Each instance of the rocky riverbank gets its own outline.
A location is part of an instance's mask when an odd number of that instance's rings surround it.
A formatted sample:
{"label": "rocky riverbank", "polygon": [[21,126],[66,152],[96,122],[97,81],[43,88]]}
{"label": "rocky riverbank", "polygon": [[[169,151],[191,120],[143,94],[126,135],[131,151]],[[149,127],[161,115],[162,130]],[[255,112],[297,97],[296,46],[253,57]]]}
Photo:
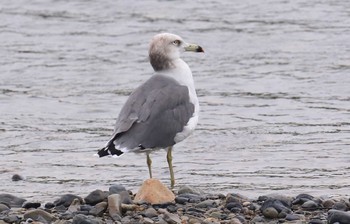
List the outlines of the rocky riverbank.
{"label": "rocky riverbank", "polygon": [[[299,224],[305,223],[316,224],[336,223],[343,224],[350,224],[350,205],[348,197],[316,197],[306,194],[302,194],[291,197],[280,195],[264,195],[252,200],[241,195],[233,193],[225,195],[221,194],[209,194],[187,186],[180,187],[178,191],[174,193],[175,200],[162,203],[149,203],[135,200],[135,194],[120,185],[113,185],[106,191],[98,189],[85,196],[69,194],[64,195],[45,204],[38,202],[30,201],[8,194],[0,194],[0,224],[7,223],[35,223],[76,224],[125,223],[137,223],[150,224],[154,223],[167,224],[187,223],[192,224],[203,223],[222,224],[243,224],[247,223],[258,224],[292,223]],[[152,195],[157,199],[160,195]]]}

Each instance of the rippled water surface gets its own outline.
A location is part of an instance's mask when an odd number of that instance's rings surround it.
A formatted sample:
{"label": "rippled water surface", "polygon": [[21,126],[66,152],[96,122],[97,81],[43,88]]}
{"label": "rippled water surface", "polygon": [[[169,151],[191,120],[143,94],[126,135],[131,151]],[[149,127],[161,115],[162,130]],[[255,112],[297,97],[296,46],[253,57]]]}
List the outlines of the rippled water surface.
{"label": "rippled water surface", "polygon": [[[149,176],[143,154],[127,154],[117,159],[107,158],[100,159],[92,156],[109,138],[116,118],[128,95],[137,86],[152,75],[152,70],[147,57],[148,44],[153,35],[165,31],[181,35],[186,41],[199,44],[206,50],[205,54],[184,54],[183,58],[192,68],[201,106],[200,120],[195,134],[174,148],[174,167],[178,185],[189,184],[210,192],[241,193],[249,197],[275,192],[288,194],[307,193],[318,195],[349,195],[350,182],[350,2],[322,0],[174,1],[120,1],[17,0],[0,2],[0,182],[0,192],[41,200],[51,199],[65,193],[75,193],[83,196],[95,189],[107,190],[111,184],[119,183],[134,191]],[[154,176],[169,184],[165,151],[152,153]],[[11,176],[17,173],[25,177],[25,181],[11,182]]]}

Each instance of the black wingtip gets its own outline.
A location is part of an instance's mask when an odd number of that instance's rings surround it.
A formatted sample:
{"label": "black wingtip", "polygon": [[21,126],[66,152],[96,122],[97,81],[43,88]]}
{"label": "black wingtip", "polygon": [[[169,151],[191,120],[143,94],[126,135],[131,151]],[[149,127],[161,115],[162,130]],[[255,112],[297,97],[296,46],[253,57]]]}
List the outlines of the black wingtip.
{"label": "black wingtip", "polygon": [[119,156],[123,154],[123,152],[118,149],[116,149],[114,143],[113,145],[113,141],[112,143],[105,147],[99,150],[97,154],[98,154],[99,157],[102,157],[110,155],[115,155]]}

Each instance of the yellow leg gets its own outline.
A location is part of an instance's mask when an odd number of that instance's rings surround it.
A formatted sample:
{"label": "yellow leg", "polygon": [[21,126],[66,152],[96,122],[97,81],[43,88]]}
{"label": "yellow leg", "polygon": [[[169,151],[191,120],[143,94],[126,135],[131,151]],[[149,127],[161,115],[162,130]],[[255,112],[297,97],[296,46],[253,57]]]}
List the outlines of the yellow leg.
{"label": "yellow leg", "polygon": [[167,160],[169,168],[170,174],[171,188],[173,188],[175,183],[174,173],[172,163],[172,146],[170,146],[167,151]]}
{"label": "yellow leg", "polygon": [[149,174],[150,178],[152,178],[152,173],[151,169],[152,161],[149,154],[151,153],[147,152],[146,155],[147,153],[147,166],[148,164]]}

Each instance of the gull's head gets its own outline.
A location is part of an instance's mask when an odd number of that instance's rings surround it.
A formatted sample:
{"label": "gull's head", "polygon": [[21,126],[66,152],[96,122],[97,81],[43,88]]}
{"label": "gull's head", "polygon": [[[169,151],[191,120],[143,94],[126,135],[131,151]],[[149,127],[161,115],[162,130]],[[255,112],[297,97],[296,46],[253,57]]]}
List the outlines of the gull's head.
{"label": "gull's head", "polygon": [[149,53],[150,62],[155,71],[159,71],[172,68],[173,64],[173,61],[180,58],[180,53],[185,51],[194,52],[205,52],[199,45],[186,43],[180,36],[174,34],[166,33],[160,33],[162,34],[155,35],[152,39],[150,44]]}

